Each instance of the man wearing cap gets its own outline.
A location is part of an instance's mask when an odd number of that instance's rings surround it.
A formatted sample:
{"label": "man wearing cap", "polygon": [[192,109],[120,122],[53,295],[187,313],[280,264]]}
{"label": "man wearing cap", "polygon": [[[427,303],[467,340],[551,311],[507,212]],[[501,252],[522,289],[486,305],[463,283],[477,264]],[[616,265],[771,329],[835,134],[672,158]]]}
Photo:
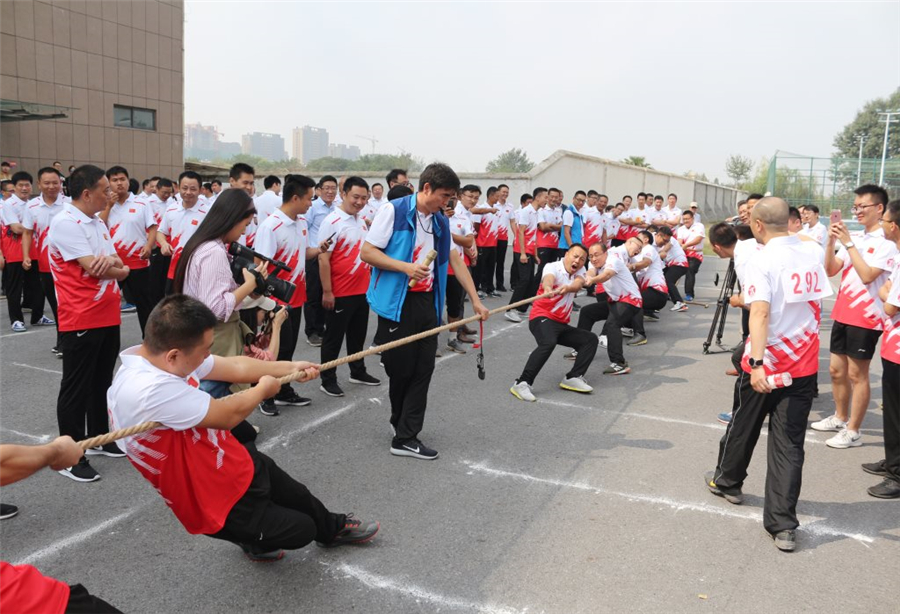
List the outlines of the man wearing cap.
{"label": "man wearing cap", "polygon": [[701,215],[699,212],[698,203],[695,201],[690,203],[689,209],[694,215],[694,222],[700,224],[701,222]]}

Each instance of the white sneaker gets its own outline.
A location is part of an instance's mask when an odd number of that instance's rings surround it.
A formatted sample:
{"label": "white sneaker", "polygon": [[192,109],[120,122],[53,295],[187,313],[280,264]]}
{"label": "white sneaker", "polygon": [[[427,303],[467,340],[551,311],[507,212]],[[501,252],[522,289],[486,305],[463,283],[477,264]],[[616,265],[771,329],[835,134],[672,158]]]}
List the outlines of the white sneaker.
{"label": "white sneaker", "polygon": [[514,384],[510,389],[510,392],[518,399],[529,402],[534,402],[537,400],[531,390],[531,386],[523,381]]}
{"label": "white sneaker", "polygon": [[825,442],[827,446],[838,449],[843,449],[853,447],[858,447],[862,446],[861,435],[855,431],[851,431],[847,429],[843,429],[836,435]]}
{"label": "white sneaker", "polygon": [[573,350],[573,351],[565,355],[564,354],[564,359],[569,360],[576,360],[578,352]]}
{"label": "white sneaker", "polygon": [[634,332],[632,328],[622,327],[620,330],[623,337],[629,337],[629,338],[634,336]]}
{"label": "white sneaker", "polygon": [[599,346],[603,348],[607,348],[608,347],[608,343],[607,336],[605,335],[599,335],[598,338],[599,342]]}
{"label": "white sneaker", "polygon": [[522,321],[521,317],[517,311],[513,309],[514,310],[509,310],[504,313],[505,319],[511,322],[516,323],[521,323]]}
{"label": "white sneaker", "polygon": [[560,388],[585,394],[590,393],[594,390],[586,381],[583,376],[578,376],[564,379],[559,384]]}
{"label": "white sneaker", "polygon": [[11,328],[13,332],[26,332],[27,329],[22,321],[16,321],[12,323]]}
{"label": "white sneaker", "polygon": [[687,305],[682,302],[678,301],[680,302],[676,302],[674,306],[669,310],[673,312],[687,311],[688,307]]}
{"label": "white sneaker", "polygon": [[834,431],[835,432],[840,432],[846,428],[846,423],[837,418],[836,415],[832,415],[824,419],[816,422],[814,422],[810,425],[813,430],[824,432]]}

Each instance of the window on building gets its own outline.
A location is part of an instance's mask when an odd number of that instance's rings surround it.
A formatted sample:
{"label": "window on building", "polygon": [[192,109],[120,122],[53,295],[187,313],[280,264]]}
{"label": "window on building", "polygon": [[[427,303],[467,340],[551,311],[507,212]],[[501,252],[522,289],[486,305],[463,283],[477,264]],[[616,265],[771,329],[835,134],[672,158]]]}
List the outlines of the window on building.
{"label": "window on building", "polygon": [[156,130],[156,110],[139,108],[118,105],[114,105],[114,126],[119,127],[146,130]]}

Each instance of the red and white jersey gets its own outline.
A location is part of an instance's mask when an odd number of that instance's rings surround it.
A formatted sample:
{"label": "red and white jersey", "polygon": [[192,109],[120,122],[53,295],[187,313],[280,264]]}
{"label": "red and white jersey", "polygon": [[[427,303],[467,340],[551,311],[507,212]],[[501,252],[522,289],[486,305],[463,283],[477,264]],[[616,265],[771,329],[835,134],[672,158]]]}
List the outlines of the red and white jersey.
{"label": "red and white jersey", "polygon": [[[412,262],[424,264],[428,254],[435,249],[434,242],[433,214],[424,215],[416,209],[416,236]],[[383,206],[376,215],[375,219],[364,240],[383,250],[389,243],[393,230],[395,206]],[[430,274],[418,282],[408,291],[413,292],[430,292],[433,288],[435,263],[433,259],[429,264]],[[414,193],[413,197],[412,206],[416,207],[416,197]]]}
{"label": "red and white jersey", "polygon": [[648,206],[644,208],[647,213],[647,222],[653,225],[660,226],[664,225],[668,218],[667,214],[663,206],[658,209],[654,206]]}
{"label": "red and white jersey", "polygon": [[160,226],[164,213],[168,207],[166,203],[163,203],[159,197],[155,194],[146,195],[142,192],[135,197],[137,201],[149,207],[152,213],[155,224]]}
{"label": "red and white jersey", "polygon": [[323,220],[319,231],[326,236],[335,235],[327,250],[331,253],[331,273],[332,291],[335,297],[365,295],[368,289],[370,278],[370,266],[362,261],[360,256],[362,245],[368,231],[368,226],[361,217],[348,214],[341,207],[337,207]]}
{"label": "red and white jersey", "polygon": [[155,488],[188,532],[192,534],[212,534],[221,530],[231,509],[247,490],[254,475],[253,462],[246,448],[227,430],[196,427],[208,414],[211,396],[198,388],[200,380],[212,371],[216,357],[211,355],[188,378],[182,378],[159,369],[138,354],[140,346],[134,346],[120,353],[121,365],[106,396],[111,429],[122,429],[147,421],[162,422],[162,428],[125,438],[120,443],[132,464]]}
{"label": "red and white jersey", "polygon": [[[562,226],[562,207],[551,207],[547,204],[537,212],[537,224],[546,223]],[[536,236],[536,245],[537,249],[546,248],[558,249],[559,245],[560,231],[551,231],[543,232],[538,225]]]}
{"label": "red and white jersey", "polygon": [[[704,226],[694,221],[690,228],[683,225],[679,226],[674,233],[675,237],[682,246],[687,258],[692,258],[703,261],[703,254],[704,240],[706,236],[706,232]],[[685,246],[686,243],[697,238],[700,237],[700,242],[690,246]]]}
{"label": "red and white jersey", "polygon": [[151,208],[143,203],[137,201],[135,197],[129,193],[127,200],[123,203],[116,202],[110,209],[108,220],[109,231],[114,241],[115,249],[124,264],[133,269],[141,269],[149,266],[149,260],[140,258],[141,250],[147,241],[147,230],[156,225]]}
{"label": "red and white jersey", "polygon": [[58,329],[62,332],[77,331],[121,325],[120,290],[117,281],[112,279],[100,279],[90,276],[78,262],[79,258],[90,256],[98,257],[117,255],[106,225],[98,216],[89,217],[72,204],[65,204],[62,211],[52,219],[48,235],[50,263],[58,302]]}
{"label": "red and white jersey", "polygon": [[190,208],[185,208],[181,205],[175,205],[167,208],[159,225],[158,232],[167,237],[168,242],[172,249],[172,253],[170,265],[167,275],[169,279],[174,279],[177,264],[184,246],[192,236],[208,212],[208,208],[199,202]]}
{"label": "red and white jersey", "polygon": [[639,254],[633,259],[634,263],[646,259],[650,261],[650,266],[639,270],[636,275],[640,289],[653,288],[659,291],[667,294],[668,290],[664,275],[663,264],[658,252],[652,243],[644,246]]}
{"label": "red and white jersey", "polygon": [[[480,215],[478,231],[476,235],[476,247],[496,247],[499,236],[500,217],[498,209],[498,213],[486,213]],[[497,204],[491,205],[486,203],[480,206],[498,208]]]}
{"label": "red and white jersey", "polygon": [[272,190],[266,190],[264,193],[254,198],[254,205],[257,211],[255,223],[257,232],[259,227],[263,224],[266,218],[282,206],[282,198]]}
{"label": "red and white jersey", "polygon": [[[448,219],[449,227],[451,234],[456,236],[463,237],[474,235],[474,229],[468,216],[463,215],[457,208],[455,214]],[[470,264],[468,257],[465,253],[465,249],[451,240],[451,249],[456,250],[459,255],[464,261],[467,266]],[[448,274],[454,275],[453,269],[448,263]]]}
{"label": "red and white jersey", "polygon": [[[516,215],[516,221],[519,229],[524,235],[524,252],[531,255],[535,255],[537,245],[536,241],[537,233],[538,213],[532,205],[529,205],[520,209]],[[521,254],[523,250],[521,244],[516,251]],[[518,235],[515,240],[519,242]]]}
{"label": "red and white jersey", "polygon": [[[306,221],[301,215],[293,220],[278,207],[257,229],[254,249],[259,254],[285,263],[292,270],[288,272],[279,270],[277,277],[294,284],[296,288],[288,304],[292,307],[301,307],[307,300],[305,273],[306,251],[308,244],[308,230]],[[269,274],[276,269],[273,265],[269,265]]]}
{"label": "red and white jersey", "polygon": [[499,241],[509,241],[510,225],[510,220],[515,218],[515,207],[511,202],[501,203],[498,202],[496,206],[499,210],[497,216],[498,220],[497,227]]}
{"label": "red and white jersey", "polygon": [[841,244],[835,256],[843,262],[840,288],[832,314],[832,319],[845,324],[872,330],[882,330],[883,305],[878,295],[879,288],[886,282],[898,260],[898,253],[895,244],[885,239],[883,230],[879,227],[873,232],[857,231],[850,233],[851,239],[868,266],[884,271],[877,278],[868,284],[863,283],[852,264],[846,249]]}
{"label": "red and white jersey", "polygon": [[62,614],[67,611],[71,592],[69,585],[43,574],[31,565],[14,565],[0,560],[0,611],[5,613],[28,614]]}
{"label": "red and white jersey", "polygon": [[22,262],[23,258],[22,241],[22,235],[12,233],[10,226],[14,224],[23,224],[27,203],[14,194],[0,202],[0,232],[2,232],[2,250],[5,260],[12,263]]}
{"label": "red and white jersey", "polygon": [[603,283],[603,288],[609,297],[610,302],[624,302],[642,308],[642,296],[632,273],[628,268],[630,257],[624,244],[613,248],[609,249],[604,270],[611,270],[616,273],[612,278]]}
{"label": "red and white jersey", "polygon": [[47,205],[42,196],[38,196],[27,203],[24,219],[22,223],[25,228],[33,232],[33,238],[29,256],[38,262],[38,268],[40,272],[51,273],[49,258],[49,245],[47,239],[51,220],[62,211],[65,204],[71,201],[61,193],[52,205]]}
{"label": "red and white jersey", "polygon": [[746,265],[759,250],[763,247],[754,237],[753,239],[739,240],[735,245],[733,257],[735,272],[742,288],[745,286],[745,277]]}
{"label": "red and white jersey", "polygon": [[[884,333],[881,343],[881,358],[900,365],[900,312],[892,316],[883,315],[883,325]],[[896,262],[890,278],[891,286],[886,302],[895,307],[900,308],[900,262]]]}
{"label": "red and white jersey", "polygon": [[[746,269],[746,284],[743,294],[746,305],[761,301],[769,303],[768,333],[764,358],[765,374],[790,373],[794,378],[812,375],[818,371],[819,333],[821,314],[821,301],[833,292],[823,265],[824,255],[821,247],[813,242],[804,242],[794,236],[772,238],[753,256]],[[754,354],[748,337],[741,365],[745,372],[750,373],[749,358]]]}
{"label": "red and white jersey", "polygon": [[[569,323],[575,297],[575,293],[567,293],[563,295],[540,299],[534,302],[529,318],[531,320],[541,317],[546,317],[564,324]],[[548,264],[544,268],[542,274],[544,278],[552,275],[554,279],[553,284],[553,290],[567,286],[579,277],[585,278],[585,269],[581,268],[573,274],[569,274],[562,259]],[[537,295],[542,294],[544,290],[542,278],[538,283]]]}
{"label": "red and white jersey", "polygon": [[594,244],[601,241],[603,233],[606,228],[606,222],[608,219],[604,214],[598,211],[596,207],[586,206],[582,208],[583,232],[583,239],[585,247],[589,247]]}
{"label": "red and white jersey", "polygon": [[612,239],[618,238],[621,230],[622,224],[615,215],[611,212],[603,215],[606,217],[605,224],[607,235],[607,245],[611,244]]}
{"label": "red and white jersey", "polygon": [[664,261],[666,266],[682,266],[687,267],[688,265],[687,257],[684,250],[679,242],[673,237],[669,239],[669,247]]}
{"label": "red and white jersey", "polygon": [[682,220],[683,212],[679,207],[669,207],[667,204],[662,210],[666,217],[666,221],[670,224],[680,225]]}
{"label": "red and white jersey", "polygon": [[[636,224],[641,223],[648,224],[652,207],[649,208],[645,206],[643,209],[636,207],[626,210],[621,214],[620,218],[628,219],[632,221]],[[642,229],[636,225],[631,225],[620,222],[620,226],[616,237],[621,240],[626,240],[632,237],[636,237]]]}
{"label": "red and white jersey", "polygon": [[828,230],[823,224],[816,222],[814,226],[805,225],[799,234],[802,234],[811,238],[824,248],[827,240]]}

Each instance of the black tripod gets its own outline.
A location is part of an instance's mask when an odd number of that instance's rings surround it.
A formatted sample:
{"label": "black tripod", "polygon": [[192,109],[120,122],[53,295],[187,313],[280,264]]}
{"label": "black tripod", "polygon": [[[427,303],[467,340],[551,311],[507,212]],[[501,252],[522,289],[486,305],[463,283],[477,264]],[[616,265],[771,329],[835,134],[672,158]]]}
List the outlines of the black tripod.
{"label": "black tripod", "polygon": [[715,336],[715,342],[722,352],[731,352],[732,348],[727,348],[722,345],[722,338],[724,331],[727,315],[730,308],[730,299],[733,294],[735,283],[737,279],[734,268],[734,260],[731,258],[720,290],[719,298],[717,302],[717,308],[707,339],[703,345],[703,354],[719,353],[721,352],[710,352],[709,350]]}

